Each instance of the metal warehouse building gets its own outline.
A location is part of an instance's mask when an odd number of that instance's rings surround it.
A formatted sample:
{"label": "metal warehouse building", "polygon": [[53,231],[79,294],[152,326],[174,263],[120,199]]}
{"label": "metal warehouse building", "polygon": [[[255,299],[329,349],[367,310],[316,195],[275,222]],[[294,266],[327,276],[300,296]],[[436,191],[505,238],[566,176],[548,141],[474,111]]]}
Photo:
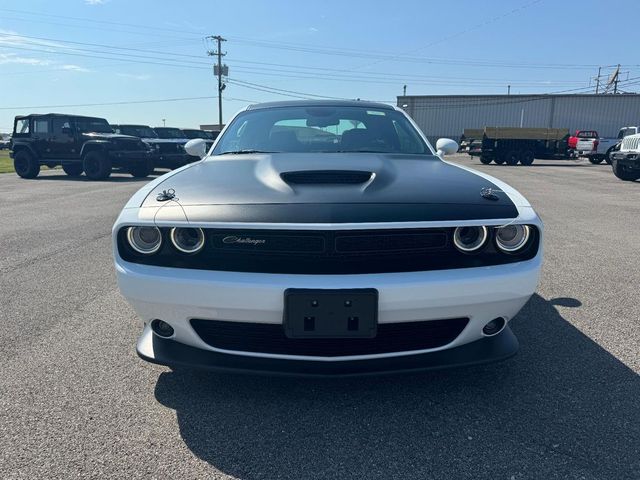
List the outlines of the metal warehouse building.
{"label": "metal warehouse building", "polygon": [[601,136],[615,137],[620,127],[631,125],[640,125],[640,94],[572,94],[564,95],[540,94],[538,95],[486,95],[426,96],[401,96],[397,98],[398,106],[404,109],[416,122],[431,141],[443,137],[458,139],[465,128],[482,128],[486,126],[515,127],[543,127],[566,128],[573,132],[579,129],[597,130]]}

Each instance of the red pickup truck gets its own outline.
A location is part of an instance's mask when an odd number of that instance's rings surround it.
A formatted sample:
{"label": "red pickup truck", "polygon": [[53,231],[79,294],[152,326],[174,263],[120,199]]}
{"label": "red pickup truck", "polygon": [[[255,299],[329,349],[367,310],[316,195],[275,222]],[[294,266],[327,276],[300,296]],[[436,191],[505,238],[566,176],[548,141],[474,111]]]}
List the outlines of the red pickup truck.
{"label": "red pickup truck", "polygon": [[599,137],[597,132],[592,130],[576,130],[575,135],[569,137],[568,142],[568,150],[575,150],[577,146],[577,142],[581,139],[598,139]]}

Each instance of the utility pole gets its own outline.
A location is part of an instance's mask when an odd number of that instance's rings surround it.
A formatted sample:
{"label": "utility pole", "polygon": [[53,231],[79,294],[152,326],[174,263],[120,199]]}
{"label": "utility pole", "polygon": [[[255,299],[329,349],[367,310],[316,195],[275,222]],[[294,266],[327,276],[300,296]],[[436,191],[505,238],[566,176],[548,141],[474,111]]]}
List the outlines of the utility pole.
{"label": "utility pole", "polygon": [[219,35],[214,36],[210,36],[209,38],[217,41],[217,52],[209,51],[208,54],[210,56],[217,56],[217,65],[214,66],[214,73],[217,77],[218,89],[218,99],[219,121],[219,128],[222,129],[222,122],[223,124],[222,115],[222,92],[226,86],[223,82],[222,79],[223,74],[222,57],[226,55],[225,53],[222,53],[221,46],[222,41],[223,42],[227,40]]}
{"label": "utility pole", "polygon": [[162,119],[163,125],[164,128],[166,125],[166,119],[164,118]]}
{"label": "utility pole", "polygon": [[597,95],[599,92],[600,79],[601,71],[601,67],[599,67],[598,70],[598,75],[596,81],[596,89],[595,94]]}
{"label": "utility pole", "polygon": [[508,88],[507,95],[511,95],[510,94],[511,85],[508,85]]}
{"label": "utility pole", "polygon": [[403,88],[403,96],[406,96],[406,93],[407,85],[404,85]]}
{"label": "utility pole", "polygon": [[614,86],[614,94],[616,94],[619,80],[620,64],[618,64],[617,67],[615,75]]}

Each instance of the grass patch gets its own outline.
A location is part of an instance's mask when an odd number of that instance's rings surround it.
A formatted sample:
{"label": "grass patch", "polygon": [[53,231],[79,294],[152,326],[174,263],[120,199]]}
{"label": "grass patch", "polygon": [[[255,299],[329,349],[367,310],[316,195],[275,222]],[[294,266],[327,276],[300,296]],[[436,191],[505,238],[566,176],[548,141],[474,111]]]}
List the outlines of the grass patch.
{"label": "grass patch", "polygon": [[9,156],[9,150],[0,150],[0,173],[7,173],[14,172],[13,164],[13,160]]}

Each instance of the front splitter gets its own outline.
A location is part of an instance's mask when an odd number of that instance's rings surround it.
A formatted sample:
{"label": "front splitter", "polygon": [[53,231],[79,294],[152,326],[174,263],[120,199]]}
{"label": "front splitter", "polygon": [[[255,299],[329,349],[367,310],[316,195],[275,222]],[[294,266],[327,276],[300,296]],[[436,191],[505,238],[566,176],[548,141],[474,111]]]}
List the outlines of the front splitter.
{"label": "front splitter", "polygon": [[160,338],[147,325],[137,344],[137,353],[143,359],[149,362],[172,367],[185,367],[235,373],[278,375],[337,377],[388,374],[467,366],[504,360],[516,354],[519,346],[518,340],[508,326],[500,334],[457,347],[428,353],[362,360],[328,361],[292,360],[245,356],[200,349],[171,340]]}

